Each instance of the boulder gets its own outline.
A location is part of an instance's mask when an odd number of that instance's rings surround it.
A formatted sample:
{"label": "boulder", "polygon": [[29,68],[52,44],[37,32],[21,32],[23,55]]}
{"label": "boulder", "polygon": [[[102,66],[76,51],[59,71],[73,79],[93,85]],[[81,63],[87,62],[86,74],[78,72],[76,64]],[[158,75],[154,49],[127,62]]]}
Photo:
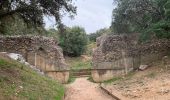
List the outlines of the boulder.
{"label": "boulder", "polygon": [[139,71],[140,69],[142,71],[147,69],[148,67],[148,65],[140,65],[139,67]]}

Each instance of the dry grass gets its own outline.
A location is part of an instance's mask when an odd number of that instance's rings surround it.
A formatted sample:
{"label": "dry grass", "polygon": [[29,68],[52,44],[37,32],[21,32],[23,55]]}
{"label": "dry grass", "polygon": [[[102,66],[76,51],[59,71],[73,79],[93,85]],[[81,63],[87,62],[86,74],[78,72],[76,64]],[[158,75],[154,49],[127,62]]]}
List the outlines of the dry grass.
{"label": "dry grass", "polygon": [[170,96],[170,70],[165,67],[165,65],[163,65],[161,61],[159,61],[151,64],[151,67],[143,71],[137,71],[135,72],[131,75],[130,76],[128,75],[124,77],[120,80],[113,81],[111,84],[105,84],[108,89],[109,90],[113,93],[120,96],[120,98],[126,98],[126,100],[169,100]]}

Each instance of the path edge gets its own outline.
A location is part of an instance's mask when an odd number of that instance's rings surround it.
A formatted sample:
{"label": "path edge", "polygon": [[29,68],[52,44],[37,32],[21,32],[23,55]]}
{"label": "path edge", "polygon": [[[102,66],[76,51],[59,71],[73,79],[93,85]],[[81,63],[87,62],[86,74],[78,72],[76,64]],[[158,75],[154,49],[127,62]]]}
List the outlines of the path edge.
{"label": "path edge", "polygon": [[100,88],[106,93],[112,97],[117,100],[121,100],[121,99],[113,94],[108,90],[105,88],[100,84]]}

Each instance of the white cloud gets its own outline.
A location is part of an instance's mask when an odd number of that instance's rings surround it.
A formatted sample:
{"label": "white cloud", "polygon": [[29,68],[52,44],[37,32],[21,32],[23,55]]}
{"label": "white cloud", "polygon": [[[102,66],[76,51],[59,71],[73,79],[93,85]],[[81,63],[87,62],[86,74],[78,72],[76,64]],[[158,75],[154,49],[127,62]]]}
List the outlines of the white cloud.
{"label": "white cloud", "polygon": [[45,28],[48,28],[46,29],[50,28],[54,28],[55,26],[55,18],[53,17],[44,16]]}
{"label": "white cloud", "polygon": [[[76,0],[75,2],[74,0],[76,7],[77,5],[77,14],[74,19],[75,20],[72,20],[66,16],[63,19],[64,24],[71,27],[72,26],[78,25],[79,26],[84,27],[88,34],[89,33],[94,32],[100,28],[109,27],[111,22],[111,16],[114,5],[113,7],[113,0]],[[52,22],[49,22],[46,17],[45,20],[47,24],[46,27],[51,27],[53,23],[54,19],[52,19]]]}

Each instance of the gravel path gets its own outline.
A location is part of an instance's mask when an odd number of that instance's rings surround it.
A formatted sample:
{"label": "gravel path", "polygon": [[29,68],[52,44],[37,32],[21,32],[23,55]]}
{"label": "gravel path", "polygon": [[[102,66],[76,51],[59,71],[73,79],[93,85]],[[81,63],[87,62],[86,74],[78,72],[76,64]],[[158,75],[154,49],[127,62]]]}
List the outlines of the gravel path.
{"label": "gravel path", "polygon": [[76,81],[71,84],[66,85],[66,92],[65,99],[63,100],[114,100],[111,96],[107,94],[102,90],[100,89],[99,84],[93,83],[87,80],[87,78],[78,78],[75,80]]}

